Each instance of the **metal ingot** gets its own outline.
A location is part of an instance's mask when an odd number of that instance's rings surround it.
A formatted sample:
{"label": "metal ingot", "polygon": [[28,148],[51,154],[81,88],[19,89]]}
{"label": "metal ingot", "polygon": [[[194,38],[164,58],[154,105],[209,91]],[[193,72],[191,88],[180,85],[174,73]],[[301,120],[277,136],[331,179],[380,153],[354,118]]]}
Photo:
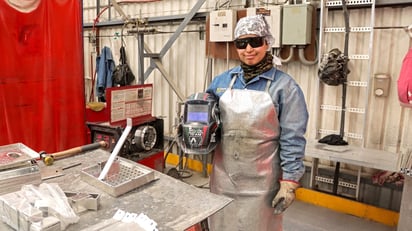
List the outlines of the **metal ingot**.
{"label": "metal ingot", "polygon": [[95,165],[82,169],[81,174],[81,179],[86,182],[95,187],[112,196],[117,197],[123,194],[139,187],[152,181],[156,179],[154,170],[151,170],[135,162],[119,157],[112,165],[108,174],[105,179],[99,180],[98,178],[103,169],[106,162],[101,162]]}
{"label": "metal ingot", "polygon": [[87,210],[94,210],[94,211],[98,210],[99,205],[100,201],[100,194],[87,193],[81,192],[64,192],[71,206],[77,214]]}
{"label": "metal ingot", "polygon": [[1,146],[0,147],[0,170],[8,169],[13,168],[24,166],[27,166],[34,159],[39,158],[39,154],[37,153],[33,150],[25,145],[21,143],[14,143],[16,144],[12,144]]}
{"label": "metal ingot", "polygon": [[28,184],[41,184],[41,176],[39,166],[33,164],[33,165],[0,171],[0,195],[7,193],[9,193],[20,190],[21,186]]}

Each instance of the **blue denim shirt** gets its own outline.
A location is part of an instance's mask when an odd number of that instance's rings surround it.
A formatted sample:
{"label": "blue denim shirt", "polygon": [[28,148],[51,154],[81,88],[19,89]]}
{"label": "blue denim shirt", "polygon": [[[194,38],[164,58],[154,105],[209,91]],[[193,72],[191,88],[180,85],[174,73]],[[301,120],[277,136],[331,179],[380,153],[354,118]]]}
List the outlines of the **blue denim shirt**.
{"label": "blue denim shirt", "polygon": [[112,53],[109,47],[106,46],[102,48],[102,50],[100,56],[96,57],[96,68],[97,72],[96,87],[97,96],[105,102],[105,89],[113,86],[113,79],[112,81],[113,72],[115,69],[115,63],[113,59]]}
{"label": "blue denim shirt", "polygon": [[308,119],[308,113],[305,99],[302,90],[292,77],[278,69],[273,68],[266,72],[259,75],[246,83],[243,78],[243,71],[239,65],[215,77],[206,92],[213,94],[218,100],[228,87],[232,78],[237,75],[238,77],[233,86],[233,89],[250,89],[264,91],[268,80],[272,81],[268,91],[271,97],[276,110],[280,126],[279,149],[279,153],[283,174],[282,179],[286,180],[290,180],[298,182],[305,172],[303,161],[305,151],[306,141],[304,135],[306,131]]}

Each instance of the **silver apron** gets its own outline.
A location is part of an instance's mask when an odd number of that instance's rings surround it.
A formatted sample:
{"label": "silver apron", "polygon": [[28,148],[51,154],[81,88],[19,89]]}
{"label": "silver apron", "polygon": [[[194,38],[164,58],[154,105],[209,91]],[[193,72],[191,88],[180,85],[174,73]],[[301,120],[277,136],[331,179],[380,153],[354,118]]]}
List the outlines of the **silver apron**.
{"label": "silver apron", "polygon": [[271,98],[267,91],[271,81],[268,82],[266,91],[259,91],[243,89],[231,89],[236,77],[235,75],[229,87],[221,97],[219,102],[222,122],[222,135],[221,144],[215,150],[213,162],[213,169],[210,179],[211,192],[233,198],[233,202],[223,209],[210,217],[210,231],[282,231],[282,215],[274,215],[271,201],[279,188],[280,168],[280,161],[278,152],[279,124],[276,111]]}

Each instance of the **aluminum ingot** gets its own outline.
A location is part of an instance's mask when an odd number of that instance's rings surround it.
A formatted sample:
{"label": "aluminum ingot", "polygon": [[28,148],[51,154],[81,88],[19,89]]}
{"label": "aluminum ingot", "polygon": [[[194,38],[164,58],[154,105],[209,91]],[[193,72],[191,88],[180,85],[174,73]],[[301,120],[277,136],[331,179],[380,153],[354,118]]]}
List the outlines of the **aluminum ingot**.
{"label": "aluminum ingot", "polygon": [[98,210],[99,205],[100,201],[100,194],[87,193],[77,192],[65,192],[66,197],[67,197],[70,204],[76,213],[80,213],[87,210]]}

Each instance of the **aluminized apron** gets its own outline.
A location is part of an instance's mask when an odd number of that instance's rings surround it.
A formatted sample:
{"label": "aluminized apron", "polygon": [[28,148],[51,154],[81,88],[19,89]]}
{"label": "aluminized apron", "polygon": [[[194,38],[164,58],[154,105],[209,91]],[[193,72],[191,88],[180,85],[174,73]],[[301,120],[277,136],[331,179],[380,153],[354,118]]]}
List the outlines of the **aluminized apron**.
{"label": "aluminized apron", "polygon": [[282,231],[282,215],[274,215],[271,205],[272,200],[279,188],[280,168],[280,161],[278,152],[279,124],[276,111],[271,98],[267,91],[271,81],[269,80],[265,91],[259,91],[243,89],[231,89],[236,78],[234,77],[229,87],[221,97],[219,102],[222,124],[222,130],[221,143],[215,150],[213,162],[213,169],[210,179],[211,192],[233,198],[233,202],[212,216],[209,221],[210,230],[215,231]]}

